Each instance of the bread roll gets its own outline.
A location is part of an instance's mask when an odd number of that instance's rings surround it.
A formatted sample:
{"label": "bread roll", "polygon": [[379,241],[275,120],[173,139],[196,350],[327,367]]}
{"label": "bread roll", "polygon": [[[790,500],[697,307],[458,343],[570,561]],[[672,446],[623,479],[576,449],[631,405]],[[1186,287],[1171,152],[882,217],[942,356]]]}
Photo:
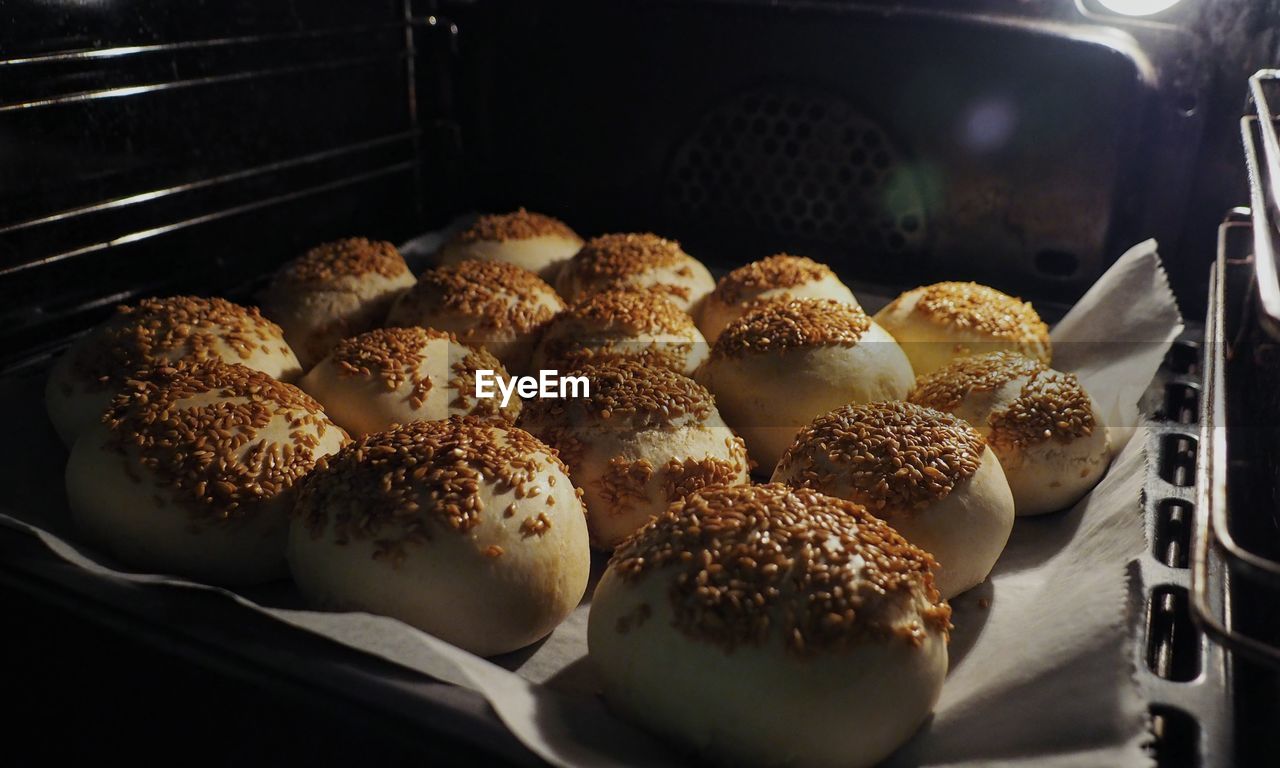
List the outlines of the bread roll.
{"label": "bread roll", "polygon": [[589,240],[561,271],[556,283],[557,291],[572,304],[601,291],[615,289],[653,291],[669,297],[682,311],[695,313],[701,302],[715,288],[715,282],[706,267],[683,251],[678,243],[648,233],[608,234]]}
{"label": "bread roll", "polygon": [[256,308],[244,307],[219,298],[178,296],[144,299],[136,304],[118,306],[113,316],[73,344],[54,364],[46,388],[46,404],[50,419],[63,442],[70,447],[81,433],[100,420],[111,400],[129,376],[141,369],[182,360],[219,360],[230,363],[240,363],[279,379],[292,380],[301,374],[300,364],[284,338],[280,327],[264,318]]}
{"label": "bread roll", "polygon": [[360,238],[348,238],[319,245],[277,270],[263,298],[263,308],[267,315],[279,323],[305,369],[309,369],[321,360],[337,342],[381,325],[397,296],[416,281],[398,251],[391,243]]}
{"label": "bread roll", "polygon": [[299,385],[319,401],[334,421],[357,437],[418,420],[439,420],[454,415],[474,415],[514,423],[521,406],[519,397],[513,394],[505,407],[500,398],[476,398],[476,371],[486,370],[503,379],[509,378],[501,363],[487,351],[462,345],[451,333],[416,327],[379,329],[340,341],[329,355],[303,377]]}
{"label": "bread roll", "polygon": [[527,371],[534,344],[542,327],[564,308],[564,304],[551,286],[527,270],[504,262],[465,261],[458,264],[431,269],[419,275],[417,284],[398,299],[387,320],[389,326],[420,326],[454,333],[463,344],[486,349],[501,361],[508,371],[522,374]]}
{"label": "bread roll", "polygon": [[590,558],[584,510],[560,460],[543,444],[521,429],[455,416],[446,421],[418,422],[361,438],[308,478],[300,494],[289,538],[288,558],[292,574],[305,597],[320,607],[390,615],[468,651],[485,656],[516,650],[545,636],[578,605],[587,585]]}
{"label": "bread roll", "polygon": [[680,373],[691,374],[708,355],[708,346],[691,318],[661,294],[615,290],[595,294],[564,311],[547,324],[533,355],[532,368],[564,370],[590,363],[619,358],[638,359],[652,366],[665,367]]}
{"label": "bread roll", "polygon": [[765,470],[775,465],[800,428],[819,415],[848,403],[905,398],[914,380],[909,362],[897,344],[857,306],[826,299],[796,299],[759,304],[727,327],[713,346],[709,359],[695,372],[695,379],[711,391],[726,422],[743,438],[754,461]]}
{"label": "bread roll", "polygon": [[451,265],[470,260],[507,263],[537,274],[546,281],[554,281],[562,266],[581,248],[583,241],[575,232],[560,220],[521,208],[512,213],[483,215],[470,226],[455,235],[442,246],[436,257],[439,265]]}
{"label": "bread roll", "polygon": [[875,315],[875,319],[898,341],[910,360],[917,376],[925,375],[958,358],[1000,350],[1018,351],[1048,363],[1052,357],[1048,328],[1030,304],[989,287],[974,283],[943,282],[910,290],[900,296]]}
{"label": "bread roll", "polygon": [[777,254],[738,268],[720,278],[713,293],[704,301],[699,318],[699,327],[708,341],[713,342],[728,324],[739,317],[754,303],[767,300],[801,298],[827,298],[857,306],[858,302],[851,291],[844,285],[829,267],[808,258],[786,254]]}
{"label": "bread roll", "polygon": [[638,361],[621,359],[575,369],[573,375],[584,376],[591,384],[590,398],[531,400],[526,406],[521,425],[559,451],[576,485],[583,489],[592,544],[609,550],[675,501],[707,485],[749,483],[749,464],[745,447],[720,418],[710,393],[690,379],[667,369],[647,366]]}
{"label": "bread roll", "polygon": [[324,415],[318,403],[297,388],[241,365],[208,361],[186,362],[145,371],[129,381],[113,401],[104,420],[87,430],[75,443],[65,473],[72,521],[85,537],[133,568],[226,585],[252,584],[285,576],[284,551],[295,486],[323,457],[340,449],[348,437]]}
{"label": "bread roll", "polygon": [[934,577],[942,597],[949,599],[983,582],[1006,546],[1014,522],[1014,501],[999,462],[978,432],[954,416],[904,402],[883,402],[844,406],[820,417],[802,429],[775,469],[772,480],[854,501],[891,525],[911,543],[929,552],[939,563]]}
{"label": "bread roll", "polygon": [[931,558],[856,504],[772,483],[764,486],[714,487],[694,492],[617,548],[593,596],[588,629],[589,657],[599,672],[608,704],[626,717],[693,750],[710,762],[726,765],[867,768],[889,755],[918,729],[938,699],[946,671],[950,609],[933,586]]}
{"label": "bread roll", "polygon": [[1109,465],[1111,454],[1110,437],[1095,403],[1074,375],[1052,370],[1039,361],[1011,352],[999,352],[959,360],[919,380],[909,399],[913,402],[953,413],[974,426],[986,438],[1005,470],[1018,515],[1036,515],[1071,507],[1097,484]]}

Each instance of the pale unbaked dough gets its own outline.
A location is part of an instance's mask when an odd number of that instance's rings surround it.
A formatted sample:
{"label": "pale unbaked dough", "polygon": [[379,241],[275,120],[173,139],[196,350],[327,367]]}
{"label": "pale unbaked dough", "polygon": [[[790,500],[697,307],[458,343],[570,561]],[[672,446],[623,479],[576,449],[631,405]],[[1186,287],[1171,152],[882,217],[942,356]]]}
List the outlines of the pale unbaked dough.
{"label": "pale unbaked dough", "polygon": [[[72,521],[85,538],[135,569],[227,585],[253,584],[285,576],[284,549],[297,481],[322,457],[337,451],[348,439],[302,391],[244,367],[209,361],[159,370],[128,385],[112,404],[109,423],[98,422],[76,441],[66,469],[66,486]],[[261,412],[266,425],[255,428],[234,417],[236,407]],[[203,468],[194,467],[190,459],[204,449],[212,458]],[[219,438],[224,432],[244,444],[234,447]],[[275,469],[263,463],[269,459],[279,462]]]}
{"label": "pale unbaked dough", "polygon": [[[718,339],[708,360],[695,372],[694,378],[713,393],[724,420],[743,438],[752,457],[764,471],[775,465],[799,429],[817,416],[845,404],[905,398],[914,380],[910,363],[892,337],[853,306],[825,299],[801,299],[760,305],[729,326]],[[779,333],[802,322],[807,330],[783,341]],[[855,332],[857,323],[866,323],[860,332]]]}
{"label": "pale unbaked dough", "polygon": [[301,366],[277,325],[265,319],[255,308],[245,307],[217,298],[177,296],[142,300],[136,304],[118,306],[112,317],[76,341],[54,364],[46,386],[45,396],[49,417],[64,444],[70,447],[81,433],[99,421],[114,395],[136,371],[156,365],[184,360],[219,360],[230,363],[239,363],[285,381],[292,381],[301,374]]}
{"label": "pale unbaked dough", "polygon": [[[630,540],[614,555],[594,594],[588,627],[589,658],[599,673],[608,705],[624,717],[676,742],[717,765],[869,768],[908,741],[937,701],[947,669],[946,609],[931,586],[914,577],[889,595],[866,583],[874,552],[860,548],[861,574],[840,582],[844,594],[861,594],[854,622],[820,637],[807,630],[801,652],[787,629],[789,614],[810,610],[810,599],[821,604],[823,590],[797,585],[791,579],[806,566],[783,570],[781,596],[757,609],[771,619],[764,637],[735,629],[742,620],[731,605],[753,605],[754,584],[767,578],[765,562],[744,563],[730,556],[715,562],[743,576],[742,594],[734,604],[726,598],[719,609],[702,605],[694,609],[724,615],[724,628],[690,626],[676,612],[673,593],[681,577],[698,584],[698,572],[709,558],[742,539],[719,523],[707,537],[684,529],[680,540],[668,533],[683,527],[645,528],[656,540],[688,554],[690,564],[648,567],[639,577],[626,575],[635,565]],[[812,526],[815,541],[828,543],[806,549],[803,554],[777,542],[802,560],[807,556],[815,566],[839,562],[842,540],[824,532],[833,529],[848,533],[879,522],[806,495],[794,517],[831,514],[836,519],[821,527]],[[707,489],[690,500],[709,499],[707,505],[718,505],[727,493],[746,491],[771,506],[780,486]],[[893,547],[905,546],[898,537],[879,524],[883,542],[894,540]],[[862,633],[859,623],[873,616],[884,624]],[[735,498],[733,508],[752,512],[752,502]],[[674,510],[685,513],[703,503],[679,505]],[[704,528],[711,528],[707,513],[700,510]],[[719,538],[721,547],[709,541],[711,534]],[[714,630],[723,641],[705,635]]]}
{"label": "pale unbaked dough", "polygon": [[333,458],[306,482],[290,532],[287,556],[294,579],[309,602],[328,609],[371,612],[395,617],[468,651],[485,656],[516,650],[545,636],[576,607],[585,590],[591,565],[584,509],[563,466],[548,448],[520,429],[456,417],[446,421],[417,423],[363,438]]}
{"label": "pale unbaked dough", "polygon": [[358,238],[349,238],[319,245],[279,269],[263,297],[262,305],[265,313],[279,324],[305,369],[309,369],[322,359],[337,342],[381,325],[398,295],[413,285],[415,280],[400,254],[391,243]]}

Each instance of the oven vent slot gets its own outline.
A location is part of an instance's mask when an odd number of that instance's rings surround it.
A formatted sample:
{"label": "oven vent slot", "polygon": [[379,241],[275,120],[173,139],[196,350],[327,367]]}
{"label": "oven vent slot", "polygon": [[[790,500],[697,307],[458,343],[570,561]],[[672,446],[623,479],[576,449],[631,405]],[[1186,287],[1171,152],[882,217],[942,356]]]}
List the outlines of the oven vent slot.
{"label": "oven vent slot", "polygon": [[1173,343],[1166,355],[1165,366],[1171,373],[1195,376],[1200,375],[1200,346],[1187,340],[1178,340]]}
{"label": "oven vent slot", "polygon": [[1162,479],[1176,487],[1189,487],[1195,483],[1197,440],[1189,435],[1172,433],[1164,436],[1160,444],[1159,472]]}
{"label": "oven vent slot", "polygon": [[1153,556],[1161,563],[1172,568],[1184,569],[1188,568],[1193,508],[1189,502],[1177,499],[1165,499],[1157,506],[1153,542]]}
{"label": "oven vent slot", "polygon": [[1170,383],[1166,385],[1164,403],[1160,414],[1163,419],[1187,425],[1195,424],[1198,419],[1200,396],[1199,388],[1195,385],[1190,383]]}
{"label": "oven vent slot", "polygon": [[1199,677],[1201,669],[1201,645],[1199,633],[1192,620],[1186,588],[1170,585],[1163,585],[1154,589],[1148,605],[1146,659],[1149,669],[1160,678],[1176,682],[1188,682]]}
{"label": "oven vent slot", "polygon": [[1196,720],[1188,713],[1178,708],[1160,705],[1156,705],[1149,708],[1153,740],[1148,749],[1151,756],[1161,768],[1197,768],[1199,762],[1196,757],[1199,753],[1199,729]]}

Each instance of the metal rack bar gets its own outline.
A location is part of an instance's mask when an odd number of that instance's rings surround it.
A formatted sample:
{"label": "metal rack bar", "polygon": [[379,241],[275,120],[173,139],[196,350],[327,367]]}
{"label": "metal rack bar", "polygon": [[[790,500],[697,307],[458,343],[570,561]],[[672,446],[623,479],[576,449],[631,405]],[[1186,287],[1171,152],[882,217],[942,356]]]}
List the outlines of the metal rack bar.
{"label": "metal rack bar", "polygon": [[[1231,583],[1233,578],[1249,578],[1275,585],[1280,571],[1280,564],[1245,548],[1231,533],[1231,509],[1228,496],[1229,436],[1226,407],[1227,384],[1225,367],[1226,355],[1227,268],[1233,261],[1228,242],[1231,231],[1253,229],[1256,243],[1256,223],[1230,219],[1220,227],[1218,255],[1211,279],[1210,308],[1206,325],[1206,341],[1214,349],[1206,356],[1205,391],[1201,406],[1201,438],[1197,462],[1197,490],[1192,538],[1190,591],[1192,615],[1199,627],[1219,645],[1254,661],[1280,667],[1280,646],[1237,630],[1233,623]],[[1246,258],[1236,258],[1235,264],[1247,262]]]}
{"label": "metal rack bar", "polygon": [[[1274,227],[1280,207],[1280,138],[1275,127],[1275,116],[1267,97],[1267,83],[1280,82],[1280,69],[1259,70],[1249,80],[1251,101],[1257,114],[1242,118],[1242,137],[1245,149],[1250,189],[1258,294],[1264,326],[1272,336],[1280,338],[1280,262],[1277,258]],[[1254,131],[1261,134],[1263,153],[1258,154]]]}

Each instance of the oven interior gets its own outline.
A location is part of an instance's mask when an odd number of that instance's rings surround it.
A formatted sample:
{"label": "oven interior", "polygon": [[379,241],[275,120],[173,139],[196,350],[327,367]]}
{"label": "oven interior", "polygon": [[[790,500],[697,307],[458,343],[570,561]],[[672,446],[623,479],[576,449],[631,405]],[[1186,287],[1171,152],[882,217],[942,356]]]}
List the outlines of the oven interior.
{"label": "oven interior", "polygon": [[[1249,243],[1219,233],[1223,212],[1247,198],[1237,130],[1246,73],[1274,52],[1275,9],[1267,2],[1188,3],[1154,19],[1118,18],[1096,3],[786,2],[717,1],[576,3],[397,0],[367,2],[174,4],[151,0],[80,4],[3,0],[0,14],[0,364],[13,369],[43,358],[122,301],[145,294],[244,292],[273,267],[318,241],[357,233],[400,241],[471,211],[527,207],[563,217],[580,231],[652,230],[675,238],[708,264],[728,267],[786,249],[827,261],[849,281],[887,291],[950,277],[986,281],[1050,308],[1070,305],[1125,248],[1149,236],[1157,239],[1185,316],[1199,319],[1212,306],[1206,280],[1213,258],[1247,262]],[[1272,673],[1211,643],[1194,621],[1188,595],[1204,371],[1217,347],[1194,322],[1143,402],[1152,427],[1150,476],[1143,506],[1151,549],[1132,574],[1137,673],[1153,705],[1153,753],[1161,766],[1216,765],[1222,755],[1276,754],[1277,683]],[[1262,615],[1261,598],[1240,597],[1235,616]]]}

